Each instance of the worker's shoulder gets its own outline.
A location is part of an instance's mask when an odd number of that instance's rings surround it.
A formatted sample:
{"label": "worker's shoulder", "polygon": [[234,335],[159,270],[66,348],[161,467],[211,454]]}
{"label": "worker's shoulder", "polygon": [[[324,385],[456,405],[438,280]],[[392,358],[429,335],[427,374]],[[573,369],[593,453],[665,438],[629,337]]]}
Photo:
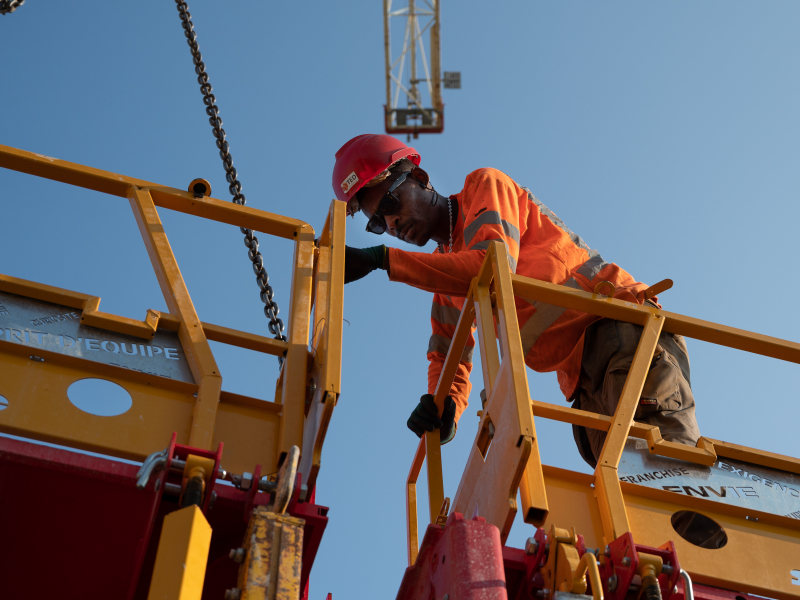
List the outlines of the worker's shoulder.
{"label": "worker's shoulder", "polygon": [[468,174],[465,181],[465,188],[469,184],[489,180],[497,180],[509,185],[516,187],[520,187],[513,179],[499,169],[489,167],[477,169]]}

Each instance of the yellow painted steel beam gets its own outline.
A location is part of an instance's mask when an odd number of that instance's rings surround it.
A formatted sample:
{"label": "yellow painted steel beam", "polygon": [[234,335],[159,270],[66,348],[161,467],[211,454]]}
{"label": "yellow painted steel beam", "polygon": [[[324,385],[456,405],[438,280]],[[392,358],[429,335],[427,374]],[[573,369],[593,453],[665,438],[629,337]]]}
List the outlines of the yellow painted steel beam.
{"label": "yellow painted steel beam", "polygon": [[421,439],[419,443],[407,478],[406,487],[406,511],[407,541],[408,561],[410,567],[416,562],[419,550],[418,525],[417,491],[416,484],[424,462],[426,453],[426,443],[425,439]]}
{"label": "yellow painted steel beam", "polygon": [[201,325],[207,339],[234,346],[276,356],[283,356],[288,349],[287,342],[216,325],[203,322]]}
{"label": "yellow painted steel beam", "polygon": [[87,325],[146,339],[152,339],[155,333],[159,318],[159,311],[149,310],[144,321],[137,321],[133,319],[105,313],[99,312],[100,298],[22,279],[0,274],[0,291],[2,291],[82,310],[81,322]]}
{"label": "yellow painted steel beam", "polygon": [[6,146],[0,145],[0,166],[9,169],[121,197],[127,197],[130,186],[149,190],[155,204],[160,207],[266,233],[288,239],[295,239],[299,230],[311,227],[302,221],[208,197],[196,198],[193,193],[114,173]]}
{"label": "yellow painted steel beam", "polygon": [[663,318],[656,314],[650,314],[645,325],[627,377],[595,471],[595,487],[604,527],[606,544],[630,530],[620,487],[617,468],[629,434],[642,391],[664,322]]}
{"label": "yellow painted steel beam", "polygon": [[[525,354],[522,345],[517,317],[511,273],[506,246],[499,242],[492,242],[488,253],[491,258],[491,266],[497,300],[497,330],[502,351],[503,363],[508,364],[513,381],[513,394],[519,438],[513,441],[518,445],[530,445],[529,454],[522,465],[524,469],[512,491],[515,502],[517,486],[519,488],[523,511],[523,517],[526,522],[539,526],[543,525],[548,513],[548,505],[533,415],[529,400],[529,390],[526,372]],[[484,327],[488,328],[492,325],[487,322]]]}
{"label": "yellow painted steel beam", "polygon": [[[344,203],[333,200],[330,206],[328,218],[319,242],[321,254],[324,249],[328,255],[323,269],[319,271],[317,282],[318,289],[315,312],[315,329],[319,327],[324,341],[322,354],[322,376],[317,385],[332,393],[339,394],[341,390],[341,377],[343,322],[345,245],[346,241],[346,207]],[[319,348],[319,339],[314,347]]]}
{"label": "yellow painted steel beam", "polygon": [[617,406],[612,424],[608,431],[606,439],[598,461],[598,465],[608,466],[616,469],[623,452],[645,382],[664,322],[663,318],[658,315],[650,315],[642,333],[619,400]]}
{"label": "yellow painted steel beam", "polygon": [[300,583],[302,564],[303,537],[305,520],[286,515],[273,513],[264,506],[258,506],[253,511],[242,546],[243,558],[238,577],[238,588],[242,600],[299,600],[301,592]]}
{"label": "yellow painted steel beam", "polygon": [[494,314],[489,287],[484,284],[477,284],[474,293],[474,314],[476,315],[478,348],[480,352],[485,394],[488,399],[494,387],[500,363],[494,324]]}
{"label": "yellow painted steel beam", "polygon": [[222,381],[217,365],[183,279],[149,191],[132,186],[128,189],[130,203],[154,270],[169,310],[181,320],[178,335],[198,388],[189,442],[190,446],[205,449],[211,448]]}
{"label": "yellow painted steel beam", "polygon": [[[442,368],[434,396],[434,400],[440,415],[443,411],[445,397],[449,396],[452,385],[465,345],[470,333],[473,319],[472,312],[467,308],[474,293],[474,281],[466,297],[467,301],[456,325],[455,331]],[[434,430],[423,435],[427,465],[428,495],[430,522],[435,523],[445,499],[443,485],[440,430]]]}
{"label": "yellow painted steel beam", "polygon": [[[495,290],[497,297],[497,331],[503,353],[503,362],[508,361],[513,375],[513,383],[516,402],[517,421],[520,428],[520,435],[536,438],[532,412],[529,403],[529,391],[526,373],[525,355],[522,345],[516,311],[514,293],[506,246],[500,242],[492,242],[489,252],[490,256]],[[546,501],[544,501],[544,507],[546,511]],[[487,328],[491,325],[486,323]]]}
{"label": "yellow painted steel beam", "polygon": [[426,431],[423,437],[425,443],[427,466],[426,472],[427,476],[429,507],[430,523],[435,523],[444,502],[443,475],[443,470],[441,454],[441,443],[440,430],[429,431],[431,432]]}
{"label": "yellow painted steel beam", "polygon": [[309,326],[311,309],[314,265],[314,234],[312,228],[304,226],[299,230],[295,246],[291,293],[291,305],[288,320],[288,347],[283,368],[281,398],[284,409],[278,445],[281,453],[288,452],[292,446],[303,447],[303,437],[306,395],[308,382],[308,345],[310,330]]}
{"label": "yellow painted steel beam", "polygon": [[211,528],[198,506],[190,506],[168,514],[164,519],[148,596],[148,600],[201,600],[212,533]]}
{"label": "yellow painted steel beam", "polygon": [[645,305],[640,305],[517,275],[511,275],[515,293],[518,296],[609,318],[633,323],[644,326],[650,314],[660,314],[665,320],[664,331],[790,362],[800,363],[800,344],[756,333],[661,310]]}
{"label": "yellow painted steel beam", "polygon": [[707,441],[713,444],[716,454],[721,457],[735,459],[797,474],[800,474],[800,459],[764,451],[717,440],[707,439]]}
{"label": "yellow painted steel beam", "polygon": [[312,296],[314,304],[314,323],[310,375],[317,389],[307,410],[303,436],[302,458],[299,469],[309,490],[314,488],[321,465],[321,454],[330,421],[341,387],[342,337],[343,318],[344,262],[346,211],[344,203],[333,200],[329,208],[328,216],[318,242],[318,254],[314,269],[314,286]]}

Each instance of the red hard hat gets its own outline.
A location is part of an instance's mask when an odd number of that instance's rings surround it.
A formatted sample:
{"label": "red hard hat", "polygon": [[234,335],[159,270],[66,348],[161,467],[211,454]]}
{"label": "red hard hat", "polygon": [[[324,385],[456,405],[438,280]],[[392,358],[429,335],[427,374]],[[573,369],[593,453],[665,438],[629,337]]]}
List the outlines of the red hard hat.
{"label": "red hard hat", "polygon": [[353,138],[341,147],[335,156],[336,160],[333,171],[332,184],[336,196],[339,200],[347,202],[367,183],[377,175],[402,158],[407,158],[418,166],[420,162],[420,156],[415,149],[407,146],[392,136],[380,134],[364,134]]}

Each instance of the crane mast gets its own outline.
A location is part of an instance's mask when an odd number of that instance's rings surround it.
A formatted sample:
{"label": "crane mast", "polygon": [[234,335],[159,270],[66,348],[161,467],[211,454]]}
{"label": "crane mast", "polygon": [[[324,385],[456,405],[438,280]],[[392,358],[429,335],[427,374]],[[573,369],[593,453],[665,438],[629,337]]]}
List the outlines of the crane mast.
{"label": "crane mast", "polygon": [[[384,37],[386,93],[385,116],[385,131],[390,134],[406,134],[415,138],[421,133],[442,133],[444,126],[444,109],[441,93],[440,28],[440,0],[408,0],[404,6],[397,6],[403,3],[384,0]],[[392,34],[393,28],[400,36],[403,45],[393,45]],[[428,46],[426,51],[425,41],[426,33],[428,38]]]}

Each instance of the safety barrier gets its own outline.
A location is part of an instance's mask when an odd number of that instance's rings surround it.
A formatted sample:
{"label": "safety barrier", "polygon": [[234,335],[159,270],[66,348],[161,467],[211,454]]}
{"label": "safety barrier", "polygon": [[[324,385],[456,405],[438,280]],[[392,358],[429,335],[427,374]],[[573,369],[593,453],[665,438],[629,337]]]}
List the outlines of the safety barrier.
{"label": "safety barrier", "polygon": [[[306,485],[313,489],[327,426],[340,389],[345,212],[343,203],[332,202],[317,247],[313,227],[301,221],[226,202],[195,192],[188,192],[0,145],[0,167],[10,169],[128,199],[170,313],[149,310],[143,322],[99,311],[100,298],[1,275],[0,290],[16,308],[4,307],[0,322],[0,359],[4,374],[0,392],[9,403],[0,413],[0,432],[139,461],[166,445],[175,431],[178,444],[209,450],[225,442],[224,463],[229,471],[243,473],[259,463],[268,473],[276,471],[280,457],[295,445],[303,449],[300,469]],[[165,208],[294,241],[291,301],[286,342],[202,322],[196,312],[155,207]],[[272,402],[222,391],[222,376],[209,346],[210,340],[285,358]],[[121,385],[132,397],[132,409],[118,416],[100,417],[82,411],[67,400],[67,388],[78,380],[95,377]],[[27,329],[14,321],[15,315],[27,319]]]}
{"label": "safety barrier", "polygon": [[[504,544],[517,510],[516,493],[519,489],[525,522],[541,527],[545,522],[574,528],[584,536],[586,545],[601,547],[630,532],[640,544],[656,547],[673,538],[684,568],[700,583],[777,598],[800,598],[800,519],[751,507],[722,503],[701,495],[684,495],[619,480],[619,466],[629,437],[647,441],[648,454],[724,470],[721,458],[800,475],[800,460],[702,437],[695,448],[662,440],[659,428],[632,420],[660,335],[663,331],[800,364],[800,344],[790,342],[588,292],[512,274],[504,245],[492,242],[477,277],[472,281],[434,396],[440,413],[474,320],[486,394],[477,435],[452,504],[452,510],[468,517],[476,513],[498,527]],[[530,400],[514,296],[640,325],[644,328],[614,417]],[[541,465],[534,425],[534,416],[606,431],[608,436],[593,476]],[[430,523],[443,523],[451,509],[443,490],[439,430],[426,434],[419,443],[407,480],[407,525],[409,565],[415,563],[419,545],[416,484],[426,456]],[[727,543],[711,549],[677,536],[676,520],[684,510],[696,511],[712,520],[725,533]]]}

